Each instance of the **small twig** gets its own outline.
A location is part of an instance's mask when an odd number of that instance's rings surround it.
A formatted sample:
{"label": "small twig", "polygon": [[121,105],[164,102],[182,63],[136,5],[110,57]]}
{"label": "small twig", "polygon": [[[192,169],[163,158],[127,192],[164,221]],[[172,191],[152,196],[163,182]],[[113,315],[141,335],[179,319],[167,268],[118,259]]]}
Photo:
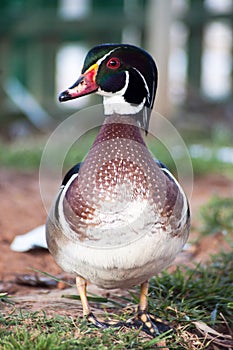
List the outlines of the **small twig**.
{"label": "small twig", "polygon": [[233,332],[228,323],[224,315],[220,312],[220,315],[224,321],[226,326],[228,330],[230,335],[231,335],[231,336],[233,340]]}

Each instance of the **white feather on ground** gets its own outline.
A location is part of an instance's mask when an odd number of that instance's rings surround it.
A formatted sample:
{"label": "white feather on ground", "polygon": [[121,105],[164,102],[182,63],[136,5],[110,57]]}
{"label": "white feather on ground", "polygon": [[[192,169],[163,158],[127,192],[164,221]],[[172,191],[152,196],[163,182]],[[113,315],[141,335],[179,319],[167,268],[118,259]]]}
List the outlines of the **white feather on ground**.
{"label": "white feather on ground", "polygon": [[19,252],[24,252],[37,248],[43,248],[48,249],[47,245],[45,231],[45,225],[41,225],[30,231],[25,234],[16,236],[10,246],[11,250]]}

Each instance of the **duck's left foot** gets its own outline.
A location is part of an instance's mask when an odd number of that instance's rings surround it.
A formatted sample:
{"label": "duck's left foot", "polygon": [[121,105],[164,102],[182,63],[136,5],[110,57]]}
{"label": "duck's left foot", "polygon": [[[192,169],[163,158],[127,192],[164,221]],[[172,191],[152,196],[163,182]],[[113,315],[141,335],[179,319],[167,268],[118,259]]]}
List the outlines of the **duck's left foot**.
{"label": "duck's left foot", "polygon": [[88,314],[86,317],[87,320],[98,328],[104,329],[112,327],[115,328],[119,328],[123,326],[125,326],[125,322],[119,321],[100,321],[92,312]]}
{"label": "duck's left foot", "polygon": [[150,314],[149,314],[145,311],[138,311],[137,316],[133,318],[126,322],[126,326],[130,327],[141,328],[141,330],[154,337],[173,329],[167,324],[160,319]]}
{"label": "duck's left foot", "polygon": [[160,319],[144,311],[139,311],[135,317],[130,319],[129,320],[125,322],[121,321],[103,321],[98,319],[92,312],[87,315],[86,314],[86,319],[91,323],[98,328],[102,329],[113,328],[119,328],[124,327],[135,328],[140,329],[145,332],[149,335],[155,337],[172,329],[171,328],[167,323],[165,323]]}

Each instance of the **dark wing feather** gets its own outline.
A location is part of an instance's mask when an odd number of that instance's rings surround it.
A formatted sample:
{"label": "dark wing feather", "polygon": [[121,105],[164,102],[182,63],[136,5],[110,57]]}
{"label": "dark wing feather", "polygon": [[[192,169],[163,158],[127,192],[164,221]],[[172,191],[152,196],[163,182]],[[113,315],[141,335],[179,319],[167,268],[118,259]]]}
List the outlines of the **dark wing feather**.
{"label": "dark wing feather", "polygon": [[75,165],[68,171],[64,177],[62,182],[62,186],[65,186],[73,175],[78,173],[82,164],[82,162],[79,163]]}

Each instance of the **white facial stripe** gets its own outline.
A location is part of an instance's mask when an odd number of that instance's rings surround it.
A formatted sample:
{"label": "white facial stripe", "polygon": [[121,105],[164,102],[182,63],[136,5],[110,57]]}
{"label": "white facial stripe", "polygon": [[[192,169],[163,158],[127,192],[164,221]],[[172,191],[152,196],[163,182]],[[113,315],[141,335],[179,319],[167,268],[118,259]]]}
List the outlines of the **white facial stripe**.
{"label": "white facial stripe", "polygon": [[101,64],[105,59],[107,57],[113,52],[117,50],[118,48],[118,47],[114,49],[113,49],[106,54],[102,57],[96,62],[98,65],[99,67]]}
{"label": "white facial stripe", "polygon": [[144,77],[141,73],[137,68],[133,67],[133,69],[137,71],[137,72],[141,77],[144,83],[145,87],[147,91],[148,102],[149,100],[150,102],[150,92],[146,81]]}

